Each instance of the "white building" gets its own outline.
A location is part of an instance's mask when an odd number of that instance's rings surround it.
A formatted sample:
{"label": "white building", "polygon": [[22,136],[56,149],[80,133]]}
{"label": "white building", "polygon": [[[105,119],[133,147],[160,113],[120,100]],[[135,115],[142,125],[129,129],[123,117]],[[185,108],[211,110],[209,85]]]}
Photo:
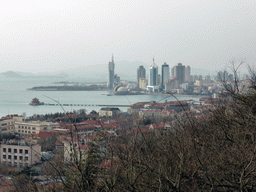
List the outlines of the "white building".
{"label": "white building", "polygon": [[38,144],[32,145],[34,144],[29,145],[26,143],[10,143],[6,142],[6,143],[0,145],[0,160],[2,164],[8,167],[26,167],[41,162],[41,146]]}
{"label": "white building", "polygon": [[41,131],[51,131],[59,127],[59,124],[57,123],[48,122],[38,121],[31,121],[27,122],[23,121],[21,122],[15,122],[15,132],[19,134],[23,137],[28,137],[34,134],[38,134]]}
{"label": "white building", "polygon": [[15,131],[15,125],[14,127],[15,122],[22,122],[26,119],[22,116],[14,115],[7,115],[7,116],[0,119],[0,134],[5,134],[14,133]]}

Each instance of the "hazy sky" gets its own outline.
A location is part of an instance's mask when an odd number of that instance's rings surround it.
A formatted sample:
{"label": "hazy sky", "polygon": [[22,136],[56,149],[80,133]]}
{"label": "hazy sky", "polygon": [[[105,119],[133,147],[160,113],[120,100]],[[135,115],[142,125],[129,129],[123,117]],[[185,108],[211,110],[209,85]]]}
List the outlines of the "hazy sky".
{"label": "hazy sky", "polygon": [[153,56],[158,67],[166,61],[171,67],[179,62],[194,67],[209,69],[223,68],[233,58],[246,58],[250,64],[256,63],[256,0],[250,0],[135,0],[29,0],[9,0],[0,3],[0,59],[1,65],[0,72],[4,72],[9,70],[29,72],[38,72],[55,71],[83,66],[108,63],[113,52],[116,62],[125,60],[130,61],[141,61],[151,65]]}

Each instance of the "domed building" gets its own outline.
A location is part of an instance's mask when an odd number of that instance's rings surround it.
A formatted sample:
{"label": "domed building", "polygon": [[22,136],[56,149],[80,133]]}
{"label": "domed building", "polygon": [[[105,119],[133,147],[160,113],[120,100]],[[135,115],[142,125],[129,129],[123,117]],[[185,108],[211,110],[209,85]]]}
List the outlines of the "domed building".
{"label": "domed building", "polygon": [[114,90],[114,94],[117,95],[124,95],[128,94],[128,90],[127,87],[126,87],[122,85],[119,85],[115,87]]}

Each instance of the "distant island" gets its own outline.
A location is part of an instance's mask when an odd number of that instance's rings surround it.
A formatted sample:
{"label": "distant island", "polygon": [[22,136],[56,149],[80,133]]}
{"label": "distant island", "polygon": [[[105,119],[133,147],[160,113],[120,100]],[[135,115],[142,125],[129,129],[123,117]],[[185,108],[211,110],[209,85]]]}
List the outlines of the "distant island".
{"label": "distant island", "polygon": [[26,90],[37,91],[88,91],[107,90],[107,87],[102,85],[95,85],[83,86],[75,85],[69,86],[65,85],[63,86],[40,86],[29,88]]}
{"label": "distant island", "polygon": [[69,76],[65,73],[62,73],[62,72],[50,75],[46,74],[37,74],[22,72],[7,71],[7,72],[0,73],[0,77],[9,78],[40,78],[44,77],[49,78],[62,78],[67,77]]}
{"label": "distant island", "polygon": [[23,76],[15,72],[11,71],[6,71],[8,72],[0,73],[0,76],[8,78],[22,78]]}

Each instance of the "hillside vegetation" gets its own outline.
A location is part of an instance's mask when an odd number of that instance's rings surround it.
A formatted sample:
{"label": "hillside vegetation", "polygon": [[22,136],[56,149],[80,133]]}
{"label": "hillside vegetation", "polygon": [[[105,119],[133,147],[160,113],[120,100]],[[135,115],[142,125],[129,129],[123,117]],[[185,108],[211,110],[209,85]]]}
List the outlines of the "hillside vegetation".
{"label": "hillside vegetation", "polygon": [[[236,89],[237,83],[230,89],[225,90],[226,94],[230,96],[232,100],[224,100],[214,108],[202,115],[203,118],[198,118],[185,113],[185,117],[177,119],[174,128],[167,130],[160,130],[148,132],[143,132],[139,126],[136,132],[128,131],[115,139],[110,141],[102,140],[100,136],[95,139],[89,144],[89,148],[86,159],[82,158],[83,152],[80,150],[76,152],[71,162],[62,166],[57,166],[60,162],[48,164],[51,170],[55,170],[53,175],[62,176],[66,178],[54,186],[54,182],[48,190],[63,191],[256,191],[256,185],[255,181],[256,175],[256,93],[255,80],[251,78],[250,94],[242,94]],[[70,145],[75,149],[72,141]]]}

